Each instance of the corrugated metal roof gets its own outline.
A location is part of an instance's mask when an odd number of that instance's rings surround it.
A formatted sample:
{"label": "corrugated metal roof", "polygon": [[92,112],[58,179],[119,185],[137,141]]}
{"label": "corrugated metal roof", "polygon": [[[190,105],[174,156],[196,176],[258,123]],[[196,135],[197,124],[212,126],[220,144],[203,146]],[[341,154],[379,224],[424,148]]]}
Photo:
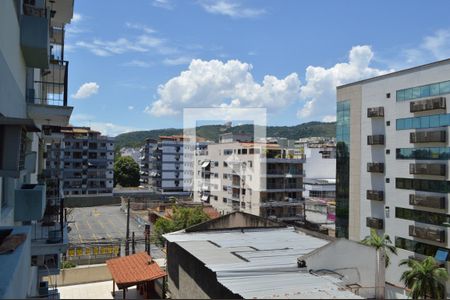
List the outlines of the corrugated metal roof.
{"label": "corrugated metal roof", "polygon": [[240,295],[244,298],[359,298],[355,294],[343,288],[338,279],[330,276],[320,276],[314,275],[297,268],[297,258],[313,251],[329,243],[329,241],[310,236],[296,231],[292,228],[279,228],[275,229],[256,229],[241,231],[237,230],[187,233],[182,231],[169,234],[163,236],[170,242],[175,242],[204,263],[206,267],[216,273],[219,282],[233,292]]}

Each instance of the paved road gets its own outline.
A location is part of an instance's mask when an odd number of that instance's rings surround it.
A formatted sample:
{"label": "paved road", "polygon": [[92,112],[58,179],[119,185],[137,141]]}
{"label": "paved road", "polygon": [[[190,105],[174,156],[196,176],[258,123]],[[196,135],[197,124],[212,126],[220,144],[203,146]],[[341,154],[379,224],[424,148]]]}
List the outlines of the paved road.
{"label": "paved road", "polygon": [[[121,210],[119,206],[96,206],[98,207],[75,208],[68,219],[71,230],[69,233],[69,243],[73,244],[117,242],[119,240],[125,241],[126,231],[126,213]],[[136,251],[144,251],[145,247],[143,241],[144,237],[144,227],[132,219],[130,219],[130,240],[133,230],[137,239],[143,242],[136,242]],[[152,245],[151,250],[152,256],[156,258],[161,258],[165,257],[164,253],[156,246]],[[131,244],[130,249],[131,252]]]}

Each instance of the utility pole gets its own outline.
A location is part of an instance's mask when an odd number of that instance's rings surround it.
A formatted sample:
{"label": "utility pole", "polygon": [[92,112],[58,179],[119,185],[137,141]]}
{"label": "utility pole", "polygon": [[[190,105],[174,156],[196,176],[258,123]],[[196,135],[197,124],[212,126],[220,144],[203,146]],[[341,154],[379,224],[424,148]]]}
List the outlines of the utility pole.
{"label": "utility pole", "polygon": [[130,199],[128,196],[127,201],[127,215],[126,232],[125,250],[125,256],[128,256],[129,254],[129,232],[130,214]]}
{"label": "utility pole", "polygon": [[145,226],[145,230],[146,246],[146,251],[150,256],[151,254],[151,247],[150,230],[150,226],[151,225],[147,224]]}
{"label": "utility pole", "polygon": [[133,230],[132,235],[132,254],[135,254],[135,233]]}

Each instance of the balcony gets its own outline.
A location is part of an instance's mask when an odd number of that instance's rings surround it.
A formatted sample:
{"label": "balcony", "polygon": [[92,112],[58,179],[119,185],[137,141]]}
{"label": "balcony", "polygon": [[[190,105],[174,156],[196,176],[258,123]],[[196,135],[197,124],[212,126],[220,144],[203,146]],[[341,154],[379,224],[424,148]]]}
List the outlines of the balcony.
{"label": "balcony", "polygon": [[436,131],[429,131],[411,132],[410,135],[410,143],[430,143],[432,142],[443,143],[447,141],[447,135],[445,130],[438,130]]}
{"label": "balcony", "polygon": [[434,229],[422,227],[418,227],[410,224],[409,229],[409,236],[424,239],[431,241],[443,243],[445,242],[445,230]]}
{"label": "balcony", "polygon": [[380,117],[384,117],[384,107],[376,107],[372,108],[368,108],[367,111],[367,117],[370,118]]}
{"label": "balcony", "polygon": [[384,221],[382,219],[370,217],[367,217],[366,220],[366,226],[370,228],[379,229],[383,229],[384,225]]}
{"label": "balcony", "polygon": [[68,99],[68,67],[69,63],[67,61],[51,60],[49,67],[41,72],[40,80],[34,80],[33,85],[27,85],[27,108],[29,116],[43,124],[58,126],[67,126],[73,107],[68,106],[67,97]]}
{"label": "balcony", "polygon": [[385,143],[384,135],[370,135],[368,136],[367,137],[367,144],[370,145],[384,145]]}
{"label": "balcony", "polygon": [[409,197],[409,204],[414,206],[427,207],[429,208],[444,209],[446,208],[446,199],[445,197],[435,196],[430,196],[420,195],[410,194]]}
{"label": "balcony", "polygon": [[435,97],[437,98],[425,99],[427,100],[414,101],[410,102],[410,112],[412,113],[426,111],[441,109],[446,109],[446,98],[444,97]]}
{"label": "balcony", "polygon": [[384,201],[384,193],[383,191],[373,190],[367,190],[366,193],[366,198],[369,200],[380,201]]}
{"label": "balcony", "polygon": [[15,190],[15,198],[14,221],[34,221],[41,220],[44,215],[46,207],[46,189],[45,185],[31,184],[24,184],[21,188]]}
{"label": "balcony", "polygon": [[24,4],[23,7],[23,14],[20,21],[20,42],[23,56],[27,67],[42,69],[48,68],[49,64],[50,54],[49,23],[47,11],[45,7],[40,8],[32,5]]}
{"label": "balcony", "polygon": [[431,164],[420,163],[416,164],[410,164],[409,167],[409,173],[415,175],[431,175],[442,176],[446,176],[446,172],[447,166],[443,164]]}
{"label": "balcony", "polygon": [[376,173],[384,173],[384,163],[367,163],[367,172]]}

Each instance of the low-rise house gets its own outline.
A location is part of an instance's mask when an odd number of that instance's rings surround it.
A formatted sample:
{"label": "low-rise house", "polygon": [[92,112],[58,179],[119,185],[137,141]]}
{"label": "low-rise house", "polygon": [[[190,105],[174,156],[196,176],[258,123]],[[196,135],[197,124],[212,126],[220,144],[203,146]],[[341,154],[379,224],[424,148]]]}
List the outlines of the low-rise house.
{"label": "low-rise house", "polygon": [[[168,289],[172,299],[189,298],[205,299],[210,298],[246,299],[257,298],[271,299],[278,298],[375,298],[375,287],[380,285],[376,280],[376,272],[378,263],[375,249],[358,243],[342,239],[337,240],[315,233],[309,234],[268,219],[240,212],[236,212],[194,226],[184,230],[163,235],[167,242],[167,259]],[[357,257],[348,254],[358,253]]]}

